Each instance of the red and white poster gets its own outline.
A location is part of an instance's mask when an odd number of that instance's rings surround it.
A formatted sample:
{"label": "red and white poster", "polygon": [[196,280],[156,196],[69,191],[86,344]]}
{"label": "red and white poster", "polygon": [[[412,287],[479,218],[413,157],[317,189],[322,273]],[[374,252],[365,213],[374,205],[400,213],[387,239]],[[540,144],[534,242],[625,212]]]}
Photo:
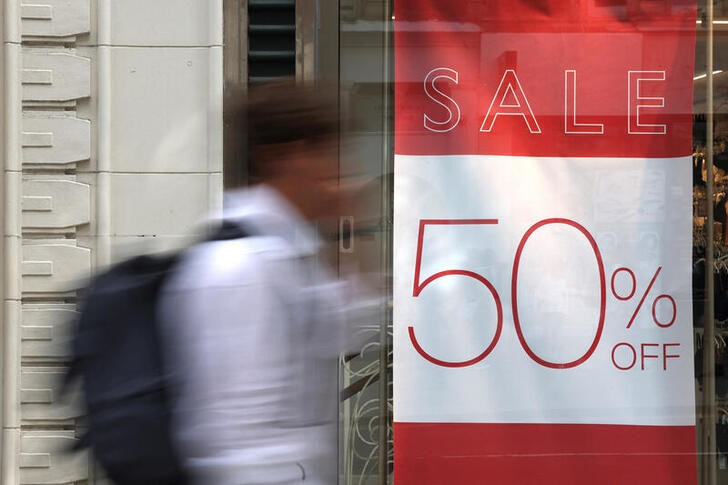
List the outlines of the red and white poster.
{"label": "red and white poster", "polygon": [[512,0],[506,1],[396,0],[395,5],[395,59],[394,326],[395,485],[452,484],[544,485],[621,484],[688,485],[697,482],[691,292],[692,198],[692,100],[696,15],[695,1]]}

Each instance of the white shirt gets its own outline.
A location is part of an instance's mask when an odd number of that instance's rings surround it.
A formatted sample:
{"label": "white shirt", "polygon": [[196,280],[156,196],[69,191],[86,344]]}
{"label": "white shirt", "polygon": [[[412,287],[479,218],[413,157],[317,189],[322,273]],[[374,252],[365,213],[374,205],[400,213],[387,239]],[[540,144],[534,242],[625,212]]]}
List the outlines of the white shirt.
{"label": "white shirt", "polygon": [[186,465],[201,484],[294,483],[306,476],[306,483],[334,483],[336,464],[337,373],[336,359],[345,342],[341,311],[341,287],[315,260],[320,244],[317,234],[282,196],[269,187],[260,186],[227,194],[225,220],[240,223],[251,236],[240,239],[206,242],[193,247],[186,255],[165,287],[161,308],[164,325],[166,360],[175,384],[174,426],[176,440]]}

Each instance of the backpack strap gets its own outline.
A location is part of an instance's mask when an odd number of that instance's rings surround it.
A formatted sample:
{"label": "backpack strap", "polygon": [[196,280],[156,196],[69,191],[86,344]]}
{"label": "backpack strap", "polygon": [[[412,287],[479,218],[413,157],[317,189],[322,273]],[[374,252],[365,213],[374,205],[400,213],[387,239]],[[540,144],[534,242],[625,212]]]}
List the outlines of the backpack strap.
{"label": "backpack strap", "polygon": [[216,231],[213,232],[210,237],[207,238],[206,241],[219,241],[237,239],[247,237],[251,235],[248,231],[239,224],[228,220],[223,220],[221,224]]}

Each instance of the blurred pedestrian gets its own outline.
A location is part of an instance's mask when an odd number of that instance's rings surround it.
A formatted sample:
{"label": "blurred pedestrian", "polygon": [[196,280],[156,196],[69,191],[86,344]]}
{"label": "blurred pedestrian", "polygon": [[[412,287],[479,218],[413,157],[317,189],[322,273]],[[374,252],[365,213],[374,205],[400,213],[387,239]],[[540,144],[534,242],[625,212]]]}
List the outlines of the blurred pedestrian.
{"label": "blurred pedestrian", "polygon": [[338,204],[338,111],[333,92],[285,81],[251,88],[248,94],[233,102],[233,120],[243,124],[240,135],[247,138],[247,149],[240,149],[240,163],[247,159],[253,185],[227,192],[222,218],[232,230],[230,239],[203,242],[189,249],[164,287],[161,309],[166,361],[172,384],[174,439],[186,469],[195,484],[242,484],[337,483],[337,357],[345,343],[346,333],[343,324],[341,286],[321,260],[322,243],[314,223],[336,215]]}

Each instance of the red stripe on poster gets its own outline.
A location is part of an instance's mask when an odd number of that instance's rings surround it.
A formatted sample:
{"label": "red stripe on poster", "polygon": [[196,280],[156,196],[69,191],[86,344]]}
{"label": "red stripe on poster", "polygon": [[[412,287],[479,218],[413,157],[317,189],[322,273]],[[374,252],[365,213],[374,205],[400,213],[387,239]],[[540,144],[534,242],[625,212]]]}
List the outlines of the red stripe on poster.
{"label": "red stripe on poster", "polygon": [[638,2],[640,6],[600,7],[592,0],[569,2],[522,0],[503,2],[463,2],[399,0],[395,4],[396,154],[418,155],[481,154],[485,155],[664,158],[691,155],[695,17],[695,2]]}
{"label": "red stripe on poster", "polygon": [[470,423],[394,423],[394,434],[397,445],[395,449],[395,483],[403,484],[452,485],[512,484],[527,485],[584,485],[650,484],[677,485],[694,483],[696,479],[695,426],[642,426],[562,424],[492,424]]}

